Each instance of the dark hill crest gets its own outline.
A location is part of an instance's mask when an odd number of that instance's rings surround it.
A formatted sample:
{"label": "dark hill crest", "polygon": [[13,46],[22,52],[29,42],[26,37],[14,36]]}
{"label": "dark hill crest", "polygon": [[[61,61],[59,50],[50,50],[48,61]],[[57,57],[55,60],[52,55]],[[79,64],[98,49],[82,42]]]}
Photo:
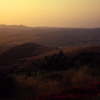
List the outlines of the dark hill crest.
{"label": "dark hill crest", "polygon": [[37,44],[33,43],[24,43],[26,44],[19,45],[12,48],[6,51],[1,54],[0,55],[0,62],[10,62],[15,61],[22,58],[25,58],[33,56],[41,55],[41,54],[51,50],[51,48]]}

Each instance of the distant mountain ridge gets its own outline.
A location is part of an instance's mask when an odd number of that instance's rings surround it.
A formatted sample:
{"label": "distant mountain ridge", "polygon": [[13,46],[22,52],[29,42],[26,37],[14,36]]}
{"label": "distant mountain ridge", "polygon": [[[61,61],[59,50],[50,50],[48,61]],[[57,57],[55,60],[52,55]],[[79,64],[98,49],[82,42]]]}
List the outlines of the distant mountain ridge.
{"label": "distant mountain ridge", "polygon": [[18,29],[35,29],[33,28],[38,29],[52,29],[56,28],[61,29],[66,29],[70,30],[75,29],[100,29],[100,28],[73,28],[61,27],[45,27],[47,26],[41,27],[31,27],[23,25],[12,25],[0,24],[0,28],[5,28]]}
{"label": "distant mountain ridge", "polygon": [[23,25],[10,25],[0,24],[0,28],[4,28],[17,29],[27,29],[25,30],[30,29],[35,29],[33,28],[38,29],[49,29],[58,28],[56,27],[31,27]]}
{"label": "distant mountain ridge", "polygon": [[22,25],[8,25],[2,24],[1,23],[0,28],[4,28],[17,29],[28,29],[33,27],[29,27]]}

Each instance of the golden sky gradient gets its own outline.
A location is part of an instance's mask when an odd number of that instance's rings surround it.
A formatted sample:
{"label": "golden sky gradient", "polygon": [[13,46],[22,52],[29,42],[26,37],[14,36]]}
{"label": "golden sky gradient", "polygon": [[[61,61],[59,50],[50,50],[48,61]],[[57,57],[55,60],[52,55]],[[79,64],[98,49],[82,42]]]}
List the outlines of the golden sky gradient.
{"label": "golden sky gradient", "polygon": [[14,25],[23,25],[35,27],[45,26],[52,27],[74,27],[91,28],[100,28],[100,0],[0,0],[0,24]]}

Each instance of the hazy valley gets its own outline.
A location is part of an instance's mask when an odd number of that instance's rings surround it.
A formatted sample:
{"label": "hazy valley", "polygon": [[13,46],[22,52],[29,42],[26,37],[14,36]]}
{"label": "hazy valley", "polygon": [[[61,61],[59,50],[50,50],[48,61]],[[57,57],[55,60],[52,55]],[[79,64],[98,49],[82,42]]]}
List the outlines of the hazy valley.
{"label": "hazy valley", "polygon": [[99,28],[95,29],[75,29],[61,28],[45,27],[28,27],[20,25],[21,26],[11,25],[13,26],[0,25],[0,47],[2,47],[0,51],[1,52],[2,52],[8,49],[17,45],[23,44],[26,43],[34,43],[39,44],[50,47],[67,47],[71,46],[75,47],[73,46],[94,45],[99,45],[100,43],[100,30]]}

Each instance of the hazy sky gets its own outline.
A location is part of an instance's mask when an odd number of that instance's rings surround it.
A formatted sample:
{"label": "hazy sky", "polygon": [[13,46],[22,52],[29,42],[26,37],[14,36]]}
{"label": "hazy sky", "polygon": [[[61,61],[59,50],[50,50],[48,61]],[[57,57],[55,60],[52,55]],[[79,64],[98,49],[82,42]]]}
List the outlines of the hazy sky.
{"label": "hazy sky", "polygon": [[42,26],[59,27],[83,27],[87,28],[100,27],[100,0],[0,0],[0,24],[15,25],[13,24],[19,25],[23,25],[35,27]]}

